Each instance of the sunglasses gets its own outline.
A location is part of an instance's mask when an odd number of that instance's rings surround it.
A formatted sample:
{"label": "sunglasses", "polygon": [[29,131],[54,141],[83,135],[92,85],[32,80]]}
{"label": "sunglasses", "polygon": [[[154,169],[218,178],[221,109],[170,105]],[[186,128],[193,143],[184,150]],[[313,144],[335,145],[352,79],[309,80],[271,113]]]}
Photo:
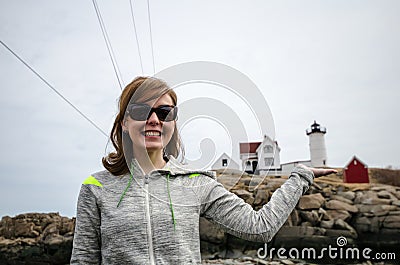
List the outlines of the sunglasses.
{"label": "sunglasses", "polygon": [[177,116],[177,112],[178,108],[174,106],[164,105],[162,105],[156,108],[153,108],[146,104],[130,104],[132,105],[128,105],[126,112],[133,120],[141,121],[145,121],[149,119],[153,112],[156,113],[157,116],[160,121],[164,121],[168,122],[171,121],[176,120]]}

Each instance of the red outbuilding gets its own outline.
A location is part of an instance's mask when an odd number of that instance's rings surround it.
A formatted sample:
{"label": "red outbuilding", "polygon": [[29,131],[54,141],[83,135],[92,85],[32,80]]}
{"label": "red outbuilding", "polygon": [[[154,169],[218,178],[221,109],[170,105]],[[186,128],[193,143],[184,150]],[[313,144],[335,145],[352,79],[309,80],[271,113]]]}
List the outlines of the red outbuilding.
{"label": "red outbuilding", "polygon": [[359,159],[355,156],[354,156],[351,161],[347,164],[344,170],[344,182],[347,183],[369,183],[368,166]]}

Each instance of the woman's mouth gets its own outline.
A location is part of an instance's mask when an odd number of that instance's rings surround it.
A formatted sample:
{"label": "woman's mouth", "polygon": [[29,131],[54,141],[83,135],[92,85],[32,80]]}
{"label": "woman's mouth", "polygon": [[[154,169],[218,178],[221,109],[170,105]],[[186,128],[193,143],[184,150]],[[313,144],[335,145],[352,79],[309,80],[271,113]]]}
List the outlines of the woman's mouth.
{"label": "woman's mouth", "polygon": [[159,137],[161,136],[161,132],[160,131],[152,130],[148,130],[141,133],[141,134],[145,136],[146,137]]}

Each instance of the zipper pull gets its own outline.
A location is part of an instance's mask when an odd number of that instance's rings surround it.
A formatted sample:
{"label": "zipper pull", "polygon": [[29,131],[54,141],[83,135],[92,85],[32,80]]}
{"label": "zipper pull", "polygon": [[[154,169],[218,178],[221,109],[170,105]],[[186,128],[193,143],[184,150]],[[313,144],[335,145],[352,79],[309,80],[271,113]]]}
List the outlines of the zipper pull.
{"label": "zipper pull", "polygon": [[145,184],[148,184],[149,182],[149,176],[147,175],[145,175]]}

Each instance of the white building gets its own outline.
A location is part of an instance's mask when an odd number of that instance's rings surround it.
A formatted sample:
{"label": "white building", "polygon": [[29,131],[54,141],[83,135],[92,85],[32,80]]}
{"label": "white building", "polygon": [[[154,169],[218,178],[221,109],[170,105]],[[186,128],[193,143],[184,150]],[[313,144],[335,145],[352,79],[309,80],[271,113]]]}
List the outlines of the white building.
{"label": "white building", "polygon": [[248,173],[255,173],[258,165],[258,158],[257,151],[256,151],[261,142],[252,142],[248,143],[240,143],[240,158],[242,162],[242,170]]}
{"label": "white building", "polygon": [[327,165],[327,155],[324,136],[326,132],[326,128],[319,126],[321,125],[315,122],[317,121],[314,121],[310,128],[306,130],[306,133],[309,137],[309,145],[311,162],[311,166],[314,167],[326,167]]}
{"label": "white building", "polygon": [[225,153],[223,153],[214,163],[211,167],[212,170],[225,169],[233,169],[240,170],[240,167],[238,163],[237,163],[230,157]]}
{"label": "white building", "polygon": [[240,143],[240,158],[242,161],[242,167],[247,173],[275,175],[273,172],[279,171],[280,167],[280,148],[278,145],[277,141],[272,140],[269,136],[264,135],[264,138],[262,142]]}
{"label": "white building", "polygon": [[271,173],[279,171],[281,166],[280,163],[280,148],[278,145],[277,141],[272,140],[271,138],[265,135],[263,140],[256,150],[258,158],[258,171],[260,175],[270,175]]}

